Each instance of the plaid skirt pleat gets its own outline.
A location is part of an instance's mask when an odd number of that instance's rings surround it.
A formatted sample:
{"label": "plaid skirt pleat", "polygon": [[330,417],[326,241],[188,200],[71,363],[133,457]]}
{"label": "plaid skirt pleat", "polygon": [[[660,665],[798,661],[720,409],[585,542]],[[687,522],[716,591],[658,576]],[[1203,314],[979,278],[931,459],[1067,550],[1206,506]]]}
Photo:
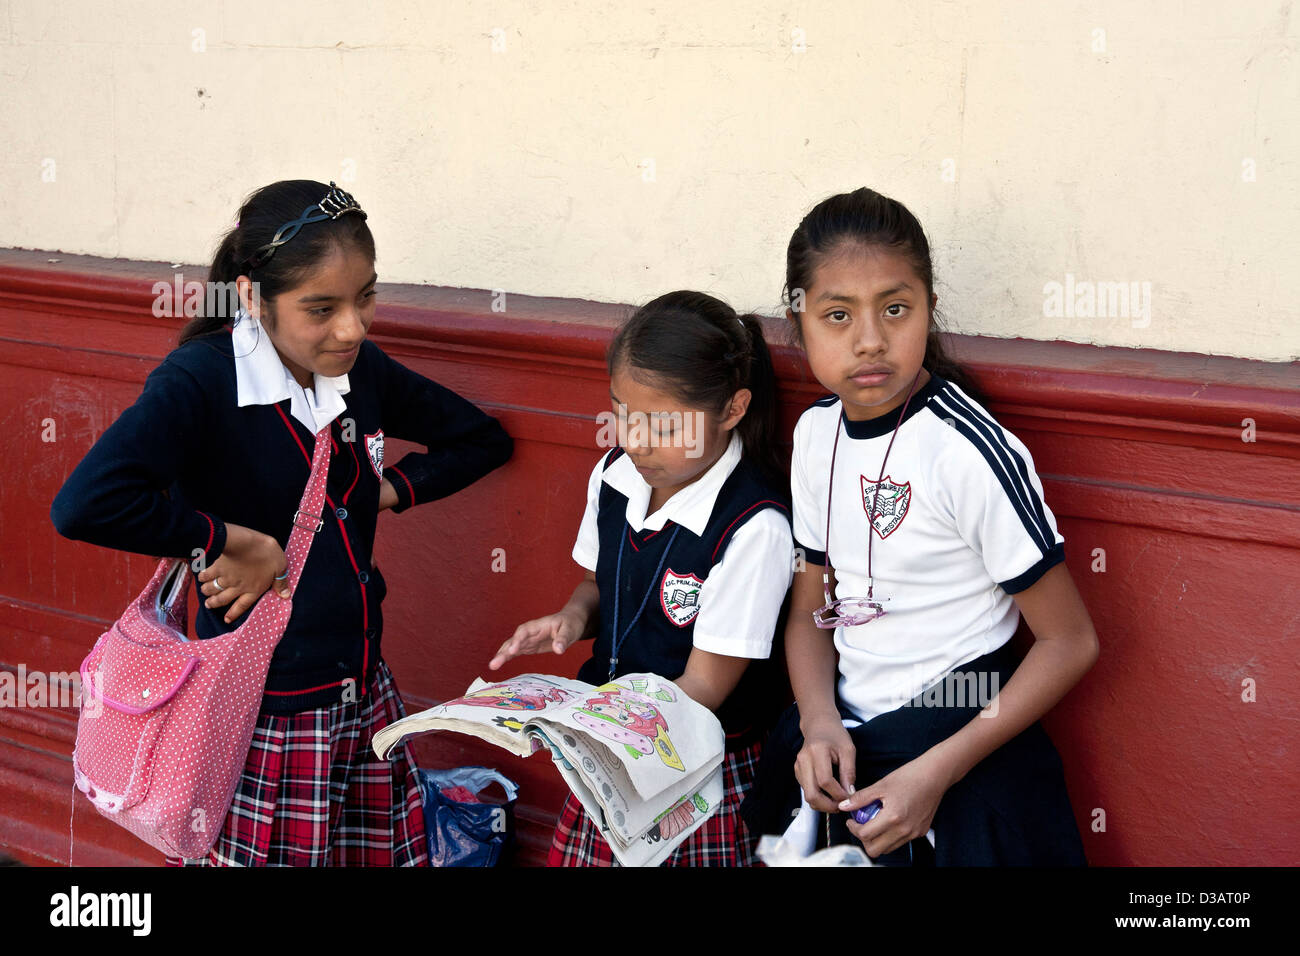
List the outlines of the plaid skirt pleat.
{"label": "plaid skirt pleat", "polygon": [[[740,804],[754,780],[761,753],[761,743],[755,743],[738,751],[726,751],[723,767],[724,796],[720,808],[663,862],[662,866],[754,866],[757,862],[757,838],[751,834],[739,814]],[[577,799],[570,793],[567,797],[559,818],[547,862],[547,866],[617,866],[611,849]]]}
{"label": "plaid skirt pleat", "polygon": [[389,762],[376,757],[371,740],[378,731],[406,714],[387,663],[380,661],[364,699],[287,715],[259,714],[248,758],[221,833],[207,857],[193,860],[167,856],[165,866],[428,866],[428,854],[421,792],[408,744],[403,741]]}

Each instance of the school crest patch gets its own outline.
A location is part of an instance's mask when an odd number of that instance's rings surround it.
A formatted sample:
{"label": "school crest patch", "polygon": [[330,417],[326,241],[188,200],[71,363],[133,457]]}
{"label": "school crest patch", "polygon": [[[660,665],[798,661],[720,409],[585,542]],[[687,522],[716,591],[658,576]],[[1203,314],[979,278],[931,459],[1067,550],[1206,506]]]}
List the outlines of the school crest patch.
{"label": "school crest patch", "polygon": [[378,477],[382,480],[382,476],[384,457],[384,435],[381,428],[374,433],[364,435],[368,457],[373,469]]}
{"label": "school crest patch", "polygon": [[897,529],[909,511],[912,494],[909,482],[901,484],[895,482],[888,476],[880,482],[872,481],[861,475],[861,482],[864,510],[871,518],[873,526],[882,539],[887,537]]}
{"label": "school crest patch", "polygon": [[698,600],[703,581],[692,573],[684,576],[668,569],[661,582],[661,604],[667,617],[678,627],[685,627],[693,621],[699,610]]}

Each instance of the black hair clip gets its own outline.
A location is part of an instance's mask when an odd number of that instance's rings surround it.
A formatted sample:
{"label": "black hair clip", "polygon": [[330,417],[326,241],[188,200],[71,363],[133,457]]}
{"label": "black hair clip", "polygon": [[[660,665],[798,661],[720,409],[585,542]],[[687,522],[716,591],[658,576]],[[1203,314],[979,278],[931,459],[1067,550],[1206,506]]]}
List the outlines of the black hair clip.
{"label": "black hair clip", "polygon": [[285,224],[277,231],[271,241],[261,246],[245,260],[249,269],[258,268],[270,259],[276,248],[292,239],[304,225],[329,219],[337,219],[348,212],[355,212],[365,219],[367,215],[351,195],[338,187],[331,180],[330,189],[322,200],[317,204],[307,207],[299,218]]}

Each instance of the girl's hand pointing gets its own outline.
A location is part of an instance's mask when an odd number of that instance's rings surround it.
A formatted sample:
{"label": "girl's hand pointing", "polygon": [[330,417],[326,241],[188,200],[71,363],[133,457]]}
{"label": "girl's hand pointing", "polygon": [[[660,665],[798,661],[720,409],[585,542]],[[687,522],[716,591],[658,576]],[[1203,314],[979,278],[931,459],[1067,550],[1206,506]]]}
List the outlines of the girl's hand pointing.
{"label": "girl's hand pointing", "polygon": [[567,610],[520,624],[509,640],[504,643],[489,663],[489,669],[494,670],[516,656],[552,651],[557,654],[562,654],[575,642],[580,639],[584,630],[584,622],[577,619],[577,615]]}

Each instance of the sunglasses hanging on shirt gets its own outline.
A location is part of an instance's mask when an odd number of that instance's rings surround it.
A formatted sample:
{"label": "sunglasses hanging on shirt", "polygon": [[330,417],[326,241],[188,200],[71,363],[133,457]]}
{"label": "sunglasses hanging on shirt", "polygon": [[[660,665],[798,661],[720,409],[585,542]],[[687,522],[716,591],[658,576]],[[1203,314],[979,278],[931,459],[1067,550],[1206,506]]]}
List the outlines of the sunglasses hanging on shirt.
{"label": "sunglasses hanging on shirt", "polygon": [[829,571],[832,566],[829,548],[829,539],[835,463],[840,433],[843,429],[843,421],[837,421],[837,429],[833,448],[828,487],[827,524],[825,539],[825,565],[823,573],[824,605],[812,613],[815,626],[822,629],[833,629],[841,626],[850,627],[866,624],[886,614],[882,605],[874,600],[872,569],[872,534],[880,485],[884,478],[888,456],[905,415],[920,374],[919,369],[913,380],[882,461],[880,474],[873,491],[871,504],[868,514],[868,561],[867,594],[866,598],[852,597],[832,600],[829,585]]}

